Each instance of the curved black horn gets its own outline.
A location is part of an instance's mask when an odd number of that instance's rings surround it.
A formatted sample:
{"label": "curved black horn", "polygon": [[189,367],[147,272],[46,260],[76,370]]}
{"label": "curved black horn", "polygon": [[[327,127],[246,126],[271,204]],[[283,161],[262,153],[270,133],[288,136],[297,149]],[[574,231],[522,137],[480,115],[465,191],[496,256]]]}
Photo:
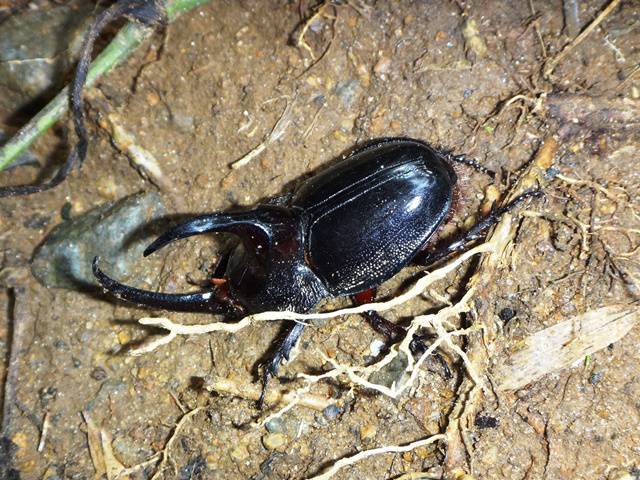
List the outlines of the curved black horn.
{"label": "curved black horn", "polygon": [[229,299],[222,299],[217,295],[215,290],[183,294],[169,294],[149,291],[131,287],[123,284],[113,279],[99,269],[99,257],[95,257],[92,264],[94,275],[102,287],[118,298],[131,302],[157,308],[191,312],[205,312],[219,314],[237,313],[239,308]]}
{"label": "curved black horn", "polygon": [[191,219],[170,229],[159,237],[145,249],[143,254],[145,257],[160,249],[172,241],[203,233],[214,232],[229,232],[240,236],[244,242],[254,248],[268,248],[270,244],[271,234],[270,224],[260,221],[258,211],[232,214],[222,214],[218,213],[201,216]]}

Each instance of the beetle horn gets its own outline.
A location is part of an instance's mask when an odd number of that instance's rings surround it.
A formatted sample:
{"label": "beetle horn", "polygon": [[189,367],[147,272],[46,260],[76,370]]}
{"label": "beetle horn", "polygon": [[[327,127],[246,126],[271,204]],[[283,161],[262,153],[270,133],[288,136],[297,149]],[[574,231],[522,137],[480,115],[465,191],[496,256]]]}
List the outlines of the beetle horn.
{"label": "beetle horn", "polygon": [[125,285],[113,279],[99,269],[99,257],[95,257],[92,264],[93,273],[102,287],[118,298],[131,302],[157,308],[193,312],[205,312],[217,314],[227,314],[237,312],[239,308],[228,298],[220,297],[215,290],[183,294],[169,294],[144,290]]}
{"label": "beetle horn", "polygon": [[172,241],[203,233],[216,232],[228,232],[236,234],[255,247],[259,245],[266,248],[270,243],[270,226],[256,219],[256,212],[243,212],[245,213],[227,214],[212,214],[197,217],[176,226],[164,233],[146,248],[143,254],[145,257],[160,249]]}

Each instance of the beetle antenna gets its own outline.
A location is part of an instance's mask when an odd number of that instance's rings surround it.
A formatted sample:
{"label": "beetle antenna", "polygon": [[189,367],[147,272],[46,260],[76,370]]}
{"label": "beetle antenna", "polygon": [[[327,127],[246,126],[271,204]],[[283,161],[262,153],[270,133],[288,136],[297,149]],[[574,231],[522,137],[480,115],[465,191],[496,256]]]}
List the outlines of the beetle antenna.
{"label": "beetle antenna", "polygon": [[99,269],[99,257],[95,256],[92,266],[94,275],[101,286],[119,299],[156,308],[193,312],[205,312],[217,314],[225,314],[237,312],[238,308],[229,299],[219,298],[216,290],[184,294],[170,294],[143,290],[125,285],[113,279]]}
{"label": "beetle antenna", "polygon": [[450,154],[446,156],[449,160],[454,162],[469,166],[493,179],[495,178],[496,174],[494,171],[487,168],[482,165],[475,160],[467,158],[465,155],[452,155]]}

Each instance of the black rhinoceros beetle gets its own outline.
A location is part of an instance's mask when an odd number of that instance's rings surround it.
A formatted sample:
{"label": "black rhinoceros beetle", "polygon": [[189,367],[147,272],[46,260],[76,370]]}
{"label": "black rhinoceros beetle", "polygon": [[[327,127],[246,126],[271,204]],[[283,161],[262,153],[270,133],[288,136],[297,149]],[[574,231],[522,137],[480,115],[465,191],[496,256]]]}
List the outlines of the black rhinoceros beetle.
{"label": "black rhinoceros beetle", "polygon": [[[305,181],[293,195],[276,199],[253,210],[236,213],[215,213],[196,217],[169,230],[152,243],[144,253],[145,257],[175,240],[206,232],[227,232],[236,235],[241,241],[224,262],[224,285],[204,292],[185,294],[167,294],[142,290],[123,285],[104,274],[98,267],[98,258],[94,260],[93,271],[100,284],[117,297],[128,301],[164,309],[238,315],[247,313],[290,310],[301,313],[309,312],[322,300],[329,297],[352,296],[371,291],[417,259],[425,266],[461,248],[478,237],[503,214],[525,199],[540,192],[527,192],[502,209],[492,212],[457,240],[431,253],[421,254],[450,212],[456,191],[457,176],[451,162],[467,163],[487,171],[472,161],[435,150],[422,141],[400,138],[375,140],[334,166]],[[293,322],[278,349],[264,368],[264,386],[277,371],[282,360],[288,358],[305,325]],[[372,321],[382,321],[378,315]]]}

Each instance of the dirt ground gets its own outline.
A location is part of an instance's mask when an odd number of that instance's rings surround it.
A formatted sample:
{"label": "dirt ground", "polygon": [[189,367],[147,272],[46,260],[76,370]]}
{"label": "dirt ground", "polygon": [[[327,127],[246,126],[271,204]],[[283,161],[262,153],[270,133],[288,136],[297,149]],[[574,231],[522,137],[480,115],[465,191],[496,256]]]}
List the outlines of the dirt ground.
{"label": "dirt ground", "polygon": [[[548,173],[545,198],[528,203],[519,213],[509,261],[493,273],[471,312],[458,318],[457,326],[485,324],[495,335],[480,373],[489,382],[493,368],[529,335],[599,307],[637,302],[638,254],[640,227],[639,122],[640,3],[623,0],[591,34],[544,74],[552,59],[571,42],[560,1],[398,1],[272,2],[215,0],[189,13],[152,37],[122,66],[100,81],[91,98],[101,94],[138,142],[156,157],[169,184],[160,191],[170,214],[194,214],[250,205],[286,190],[364,140],[387,136],[409,136],[468,155],[499,174],[495,185],[504,193],[515,172],[536,155],[546,138],[555,137],[558,149]],[[31,275],[28,264],[35,247],[61,219],[63,205],[70,204],[73,216],[135,192],[155,189],[112,144],[109,134],[99,126],[100,102],[90,101],[92,144],[84,168],[52,192],[0,201],[0,348],[5,401],[0,476],[25,479],[81,479],[116,475],[106,469],[139,466],[118,478],[204,478],[301,479],[316,476],[339,459],[376,447],[403,445],[450,430],[457,405],[464,404],[469,375],[458,354],[448,346],[440,351],[453,373],[448,377],[438,361],[426,361],[414,388],[395,399],[357,385],[344,376],[312,384],[309,392],[336,406],[320,411],[296,405],[266,427],[256,424],[284,404],[260,413],[250,395],[209,392],[212,378],[225,378],[244,391],[258,383],[257,366],[282,328],[278,322],[257,323],[236,333],[185,336],[142,356],[130,356],[126,351],[155,332],[136,324],[138,318],[161,314],[181,324],[211,322],[208,315],[156,312],[70,290],[42,288]],[[460,424],[463,452],[457,457],[442,440],[402,453],[380,453],[341,469],[333,478],[640,479],[640,329],[636,326],[620,341],[514,391],[488,390],[474,402],[472,423]],[[342,364],[372,364],[371,342],[382,339],[359,315],[348,315],[307,327],[294,360],[285,365],[273,389],[302,387],[298,373],[318,374],[331,368],[327,356]],[[219,239],[200,235],[137,263],[127,280],[136,285],[168,291],[186,291],[191,277],[202,281],[218,253]],[[401,323],[463,295],[478,261],[453,272],[426,294],[385,314]],[[469,226],[490,189],[491,179],[469,169],[460,185],[461,201],[444,235]],[[285,132],[247,165],[235,170],[229,167],[267,137],[287,106]],[[42,159],[66,151],[65,123],[39,141],[34,150]],[[580,29],[588,26],[610,1],[579,1]],[[413,267],[380,288],[379,296],[392,299],[419,270]],[[30,166],[0,174],[0,185],[33,181],[38,173]],[[471,338],[461,335],[456,344],[470,350]]]}

